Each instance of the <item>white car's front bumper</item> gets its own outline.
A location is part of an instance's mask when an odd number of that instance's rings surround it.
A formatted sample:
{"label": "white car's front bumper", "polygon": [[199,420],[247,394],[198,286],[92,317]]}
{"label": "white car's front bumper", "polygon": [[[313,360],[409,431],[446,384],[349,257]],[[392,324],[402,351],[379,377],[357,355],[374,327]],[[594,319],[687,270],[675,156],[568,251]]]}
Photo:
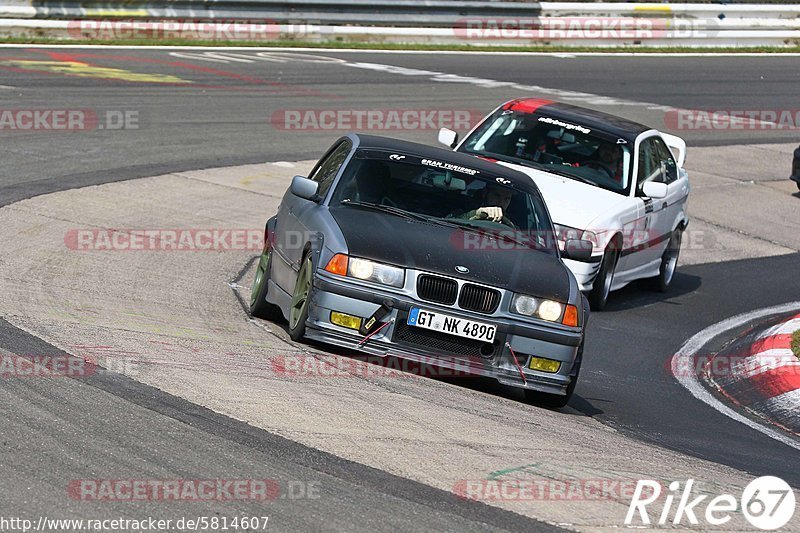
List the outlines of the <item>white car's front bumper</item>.
{"label": "white car's front bumper", "polygon": [[594,281],[601,266],[603,254],[592,257],[592,262],[582,262],[566,259],[565,258],[564,263],[574,275],[582,292],[591,291]]}

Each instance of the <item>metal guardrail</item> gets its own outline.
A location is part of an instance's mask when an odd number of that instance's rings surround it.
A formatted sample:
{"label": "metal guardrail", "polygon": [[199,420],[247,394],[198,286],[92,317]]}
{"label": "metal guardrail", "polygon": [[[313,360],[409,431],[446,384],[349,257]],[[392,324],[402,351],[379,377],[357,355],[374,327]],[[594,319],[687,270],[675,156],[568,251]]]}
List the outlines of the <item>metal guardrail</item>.
{"label": "metal guardrail", "polygon": [[198,19],[209,20],[219,19],[232,20],[266,20],[279,23],[312,23],[322,25],[344,24],[400,26],[451,27],[467,17],[491,16],[512,17],[531,17],[540,15],[540,4],[536,2],[441,0],[261,0],[189,0],[167,1],[156,0],[136,5],[125,2],[80,2],[34,1],[25,9],[19,10],[20,16],[57,19],[96,17],[148,17]]}
{"label": "metal guardrail", "polygon": [[[177,20],[228,22],[240,21],[251,25],[270,24],[273,39],[300,39],[312,41],[355,40],[360,42],[505,45],[560,44],[589,46],[630,45],[677,46],[800,45],[800,4],[749,4],[597,2],[542,2],[495,0],[146,0],[142,3],[96,1],[6,0],[0,8],[0,33],[25,36],[41,33],[54,37],[92,38],[76,30],[76,22],[100,19],[152,21],[152,28]],[[614,32],[613,26],[621,21],[643,32]],[[592,34],[587,20],[608,29],[607,33]],[[585,33],[564,31],[576,23],[585,25]]]}

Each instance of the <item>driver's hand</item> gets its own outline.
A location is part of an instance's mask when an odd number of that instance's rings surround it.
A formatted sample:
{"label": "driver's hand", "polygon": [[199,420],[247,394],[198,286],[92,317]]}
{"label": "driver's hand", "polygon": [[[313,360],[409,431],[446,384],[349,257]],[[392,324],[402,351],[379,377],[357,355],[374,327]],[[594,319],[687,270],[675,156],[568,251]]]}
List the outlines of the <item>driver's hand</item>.
{"label": "driver's hand", "polygon": [[482,207],[476,210],[476,214],[469,220],[477,220],[488,219],[494,222],[498,222],[502,221],[503,217],[503,212],[502,208],[498,207]]}

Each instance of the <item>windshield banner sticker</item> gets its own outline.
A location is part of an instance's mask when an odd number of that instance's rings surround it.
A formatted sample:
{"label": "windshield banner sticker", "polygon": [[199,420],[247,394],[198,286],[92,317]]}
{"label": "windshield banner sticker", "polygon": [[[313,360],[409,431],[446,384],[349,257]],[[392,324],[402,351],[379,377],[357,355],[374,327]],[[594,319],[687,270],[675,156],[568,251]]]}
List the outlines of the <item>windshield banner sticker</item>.
{"label": "windshield banner sticker", "polygon": [[582,126],[566,123],[559,120],[547,117],[539,117],[538,121],[557,126],[562,127],[568,130],[573,130],[578,131],[585,134],[589,134],[592,130],[588,128]]}
{"label": "windshield banner sticker", "polygon": [[480,171],[461,166],[430,159],[422,159],[420,163],[423,165],[439,168],[445,170],[449,170],[473,176],[480,174]]}

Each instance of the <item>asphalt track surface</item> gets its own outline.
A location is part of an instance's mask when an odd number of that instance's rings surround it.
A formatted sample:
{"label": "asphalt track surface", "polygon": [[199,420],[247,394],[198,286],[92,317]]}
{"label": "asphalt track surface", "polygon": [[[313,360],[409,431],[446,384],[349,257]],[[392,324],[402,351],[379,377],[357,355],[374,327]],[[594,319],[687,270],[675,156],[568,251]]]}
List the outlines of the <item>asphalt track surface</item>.
{"label": "asphalt track surface", "polygon": [[[0,178],[0,206],[48,192],[177,171],[257,162],[316,158],[332,141],[337,132],[282,131],[269,123],[274,111],[288,109],[446,108],[488,110],[504,99],[531,93],[508,87],[483,87],[467,82],[432,82],[429,75],[398,75],[287,56],[281,61],[211,61],[172,56],[161,50],[36,50],[4,48],[0,52],[0,107],[137,111],[139,129],[76,132],[0,131],[4,165]],[[458,499],[451,494],[319,452],[222,416],[122,377],[104,373],[84,381],[36,382],[0,381],[3,410],[0,438],[5,476],[3,514],[46,514],[55,498],[63,499],[62,481],[101,472],[123,461],[144,478],[190,477],[203,468],[210,478],[223,460],[225,475],[262,466],[265,478],[325,479],[325,499],[275,502],[283,522],[301,529],[345,529],[482,530],[489,524],[502,529],[540,529],[546,525],[513,513]],[[797,451],[732,421],[694,399],[667,371],[671,355],[692,334],[731,315],[800,299],[800,256],[794,255],[679,268],[672,290],[665,296],[643,291],[638,283],[615,294],[606,312],[593,314],[581,383],[571,406],[634,438],[757,475],[777,475],[800,487]],[[794,109],[800,78],[797,58],[763,57],[673,58],[645,57],[497,57],[487,61],[478,56],[318,52],[319,56],[514,82],[608,97],[601,107],[662,128],[665,105],[691,109]],[[70,61],[141,73],[180,76],[180,83],[149,83],[62,74],[29,61]],[[739,143],[744,136],[756,143],[797,141],[797,132],[759,132],[697,131],[682,133],[691,144],[712,146]],[[14,353],[54,352],[3,320],[0,324],[0,349]],[[436,131],[396,132],[396,136],[431,143]],[[209,507],[208,512],[232,513],[253,511],[242,504]],[[112,517],[116,509],[110,505],[100,510]],[[143,503],[141,510],[155,510],[156,503]],[[643,100],[656,106],[628,105]],[[78,458],[68,451],[85,450]]]}

